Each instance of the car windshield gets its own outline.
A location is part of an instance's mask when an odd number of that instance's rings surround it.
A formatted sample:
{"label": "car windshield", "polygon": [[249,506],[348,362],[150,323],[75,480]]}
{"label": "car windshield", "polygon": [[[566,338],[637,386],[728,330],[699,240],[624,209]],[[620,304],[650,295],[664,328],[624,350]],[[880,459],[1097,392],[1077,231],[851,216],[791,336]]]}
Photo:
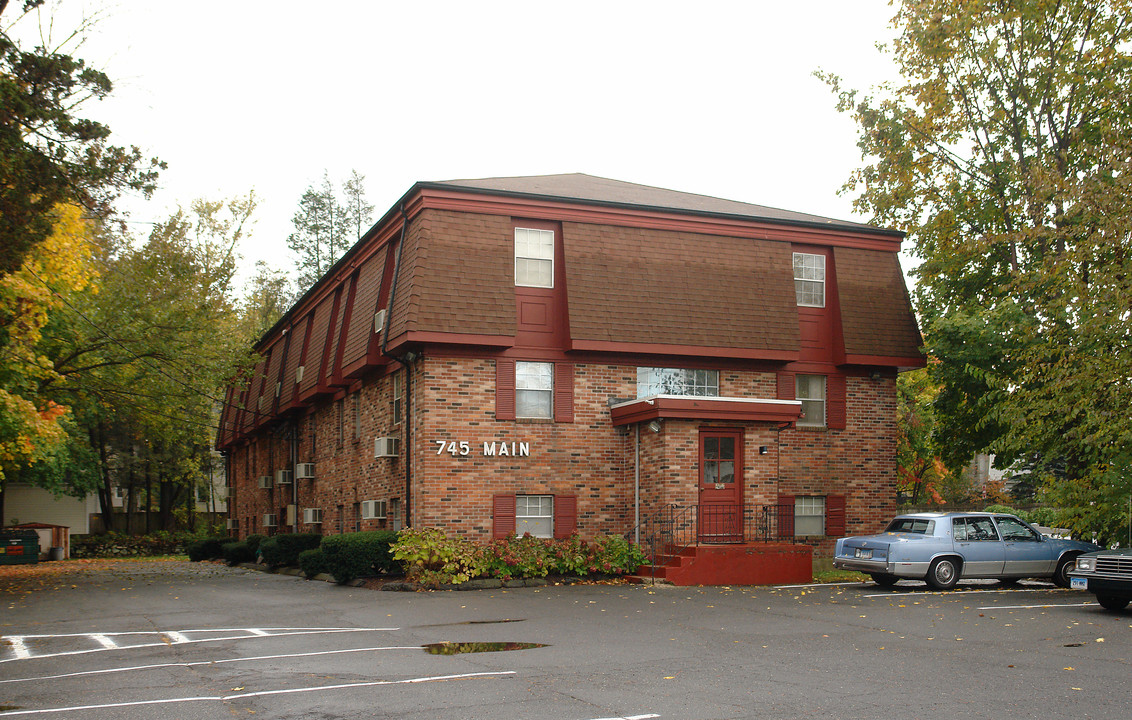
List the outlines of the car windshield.
{"label": "car windshield", "polygon": [[934,520],[930,520],[921,518],[897,518],[891,522],[885,532],[900,532],[927,535],[933,534],[934,526]]}

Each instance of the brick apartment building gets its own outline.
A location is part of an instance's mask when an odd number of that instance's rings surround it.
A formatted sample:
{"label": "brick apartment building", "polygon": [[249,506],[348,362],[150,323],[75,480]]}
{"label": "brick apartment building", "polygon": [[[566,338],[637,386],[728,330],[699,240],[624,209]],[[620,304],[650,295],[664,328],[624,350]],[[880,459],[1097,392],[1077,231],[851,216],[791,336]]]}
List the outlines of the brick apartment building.
{"label": "brick apartment building", "polygon": [[671,532],[673,516],[692,529],[689,544],[743,543],[755,532],[795,536],[827,556],[835,536],[876,529],[895,512],[897,371],[922,366],[921,341],[896,255],[903,235],[895,231],[731,201],[576,174],[416,183],[256,346],[262,359],[247,383],[229,388],[217,445],[228,457],[230,525],[239,535],[431,526],[485,540],[515,531],[550,536]]}

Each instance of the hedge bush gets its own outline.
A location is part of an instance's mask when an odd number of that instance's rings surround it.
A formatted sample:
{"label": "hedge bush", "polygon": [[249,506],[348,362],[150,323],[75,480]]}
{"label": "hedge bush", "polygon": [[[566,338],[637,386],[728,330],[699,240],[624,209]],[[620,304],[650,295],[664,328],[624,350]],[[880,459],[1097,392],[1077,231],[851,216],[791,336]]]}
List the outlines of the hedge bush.
{"label": "hedge bush", "polygon": [[234,566],[243,563],[255,562],[256,556],[250,548],[246,541],[238,541],[234,542],[227,542],[221,545],[222,556],[229,566]]}
{"label": "hedge bush", "polygon": [[199,540],[189,544],[186,549],[189,560],[198,562],[200,561],[220,558],[223,556],[222,545],[232,540],[229,538],[206,538],[208,539]]}
{"label": "hedge bush", "polygon": [[303,551],[318,547],[322,539],[322,535],[310,533],[311,534],[285,534],[272,536],[262,541],[259,546],[259,553],[264,563],[274,567],[281,566],[298,566],[298,555]]}
{"label": "hedge bush", "polygon": [[267,536],[259,534],[252,534],[247,537],[245,541],[252,553],[258,555],[260,546]]}
{"label": "hedge bush", "polygon": [[325,558],[328,571],[338,583],[346,583],[356,578],[393,570],[397,565],[393,557],[391,546],[397,541],[398,535],[395,531],[366,531],[324,537],[320,546]]}
{"label": "hedge bush", "polygon": [[305,550],[299,554],[298,559],[299,566],[303,573],[308,578],[312,578],[319,574],[329,572],[329,567],[325,555],[320,548]]}

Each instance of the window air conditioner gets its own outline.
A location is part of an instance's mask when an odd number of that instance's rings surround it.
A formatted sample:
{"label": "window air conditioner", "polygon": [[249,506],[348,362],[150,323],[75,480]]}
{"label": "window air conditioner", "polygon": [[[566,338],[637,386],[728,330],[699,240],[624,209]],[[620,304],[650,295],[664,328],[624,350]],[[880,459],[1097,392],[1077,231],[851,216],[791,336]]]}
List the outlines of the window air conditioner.
{"label": "window air conditioner", "polygon": [[303,379],[305,366],[299,366],[296,368],[295,379],[295,383],[301,383]]}
{"label": "window air conditioner", "polygon": [[362,519],[386,519],[387,515],[387,500],[370,500],[361,502],[361,513]]}
{"label": "window air conditioner", "polygon": [[264,514],[262,523],[264,527],[277,527],[277,516],[274,514]]}
{"label": "window air conditioner", "polygon": [[287,485],[293,483],[293,471],[289,469],[276,471],[275,480],[276,485]]}
{"label": "window air conditioner", "polygon": [[272,479],[270,475],[265,475],[258,478],[258,487],[262,489],[269,489],[273,487]]}
{"label": "window air conditioner", "polygon": [[395,437],[375,437],[374,456],[378,458],[383,457],[397,457],[399,448],[399,438]]}
{"label": "window air conditioner", "polygon": [[226,528],[229,530],[238,529],[238,520],[230,518],[226,520]]}
{"label": "window air conditioner", "polygon": [[303,522],[306,524],[322,524],[322,512],[321,508],[305,508],[303,511]]}
{"label": "window air conditioner", "polygon": [[295,472],[295,477],[299,479],[315,479],[315,463],[300,463],[296,465]]}
{"label": "window air conditioner", "polygon": [[374,316],[374,334],[379,334],[383,331],[386,317],[386,310],[382,309],[377,311]]}

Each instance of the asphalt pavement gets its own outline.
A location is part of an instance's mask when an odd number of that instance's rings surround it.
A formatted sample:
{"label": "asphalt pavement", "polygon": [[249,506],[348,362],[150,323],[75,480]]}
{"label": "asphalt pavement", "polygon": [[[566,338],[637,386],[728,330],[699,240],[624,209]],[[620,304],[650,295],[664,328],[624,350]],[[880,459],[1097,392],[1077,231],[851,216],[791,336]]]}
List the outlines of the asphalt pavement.
{"label": "asphalt pavement", "polygon": [[1132,703],[1132,612],[1106,613],[1089,595],[1034,581],[1008,587],[992,582],[965,583],[945,594],[906,580],[889,590],[867,583],[789,587],[702,587],[582,585],[448,592],[383,592],[212,564],[121,562],[52,580],[0,580],[0,718],[256,718],[544,719],[548,720],[802,718],[991,718],[1016,717],[1125,718]]}

